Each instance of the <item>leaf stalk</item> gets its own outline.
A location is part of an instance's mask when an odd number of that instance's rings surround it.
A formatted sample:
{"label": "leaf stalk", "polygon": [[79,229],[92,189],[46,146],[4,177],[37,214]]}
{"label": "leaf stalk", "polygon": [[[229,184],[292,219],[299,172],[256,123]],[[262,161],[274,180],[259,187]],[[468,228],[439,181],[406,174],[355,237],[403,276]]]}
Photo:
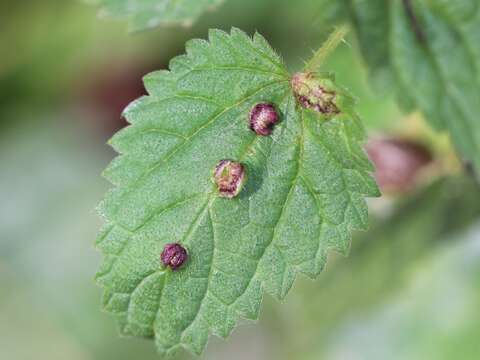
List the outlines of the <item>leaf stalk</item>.
{"label": "leaf stalk", "polygon": [[318,71],[325,61],[329,56],[338,46],[344,39],[347,34],[349,30],[348,25],[341,25],[334,30],[320,48],[316,51],[311,59],[307,63],[305,67],[305,72],[314,72]]}

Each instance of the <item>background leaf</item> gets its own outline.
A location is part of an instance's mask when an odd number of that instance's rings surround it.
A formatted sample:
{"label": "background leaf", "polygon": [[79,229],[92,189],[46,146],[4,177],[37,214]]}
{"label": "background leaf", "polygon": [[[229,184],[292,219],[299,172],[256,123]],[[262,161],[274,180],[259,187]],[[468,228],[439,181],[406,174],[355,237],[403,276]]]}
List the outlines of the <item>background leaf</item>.
{"label": "background leaf", "polygon": [[159,26],[180,24],[181,25],[189,25],[200,16],[204,12],[221,4],[224,0],[98,0],[97,2],[101,8],[100,12],[101,16],[120,18],[129,18],[129,28],[134,31],[138,30],[142,30]]}
{"label": "background leaf", "polygon": [[439,0],[394,0],[390,1],[376,0],[345,0],[334,2],[322,0],[320,6],[325,10],[322,15],[327,22],[347,22],[351,23],[356,35],[364,58],[370,70],[372,83],[380,92],[392,86],[396,94],[398,102],[405,111],[419,109],[436,129],[448,131],[456,147],[465,159],[480,169],[480,123],[477,116],[480,111],[480,42],[477,30],[480,26],[480,6],[477,0],[461,0],[457,1]]}
{"label": "background leaf", "polygon": [[[480,301],[479,290],[480,284],[478,280],[480,251],[480,224],[476,223],[474,227],[456,234],[453,239],[434,251],[424,260],[416,265],[417,271],[413,277],[411,272],[406,280],[406,288],[397,294],[396,298],[373,312],[354,317],[338,330],[336,340],[329,344],[325,359],[422,359],[476,359],[480,350],[479,342],[472,339],[478,339],[479,334],[478,323],[480,319],[478,312]],[[312,359],[319,358],[313,355]]]}
{"label": "background leaf", "polygon": [[[329,248],[347,253],[351,229],[366,229],[368,221],[367,209],[363,196],[378,196],[378,190],[369,173],[372,169],[360,145],[364,135],[359,119],[350,104],[338,103],[341,113],[329,119],[297,105],[290,86],[290,77],[280,58],[258,33],[252,39],[239,30],[233,29],[231,34],[216,30],[210,31],[209,42],[194,39],[186,44],[187,54],[172,59],[169,71],[160,71],[147,75],[144,80],[149,95],[134,102],[125,111],[126,118],[132,125],[116,134],[110,142],[120,154],[104,173],[117,187],[108,193],[99,209],[107,222],[97,243],[106,258],[96,279],[104,289],[104,308],[115,315],[124,334],[155,338],[159,351],[169,353],[182,346],[198,354],[203,350],[210,332],[226,338],[240,317],[256,320],[264,290],[279,299],[286,295],[298,272],[314,277],[323,269]],[[231,200],[219,198],[211,180],[213,170],[218,161],[225,158],[240,161],[246,166],[248,180],[239,197]],[[248,127],[248,112],[258,101],[276,104],[282,119],[270,137],[258,137]],[[165,243],[180,242],[189,250],[190,260],[181,270],[174,272],[160,268],[159,255]]]}

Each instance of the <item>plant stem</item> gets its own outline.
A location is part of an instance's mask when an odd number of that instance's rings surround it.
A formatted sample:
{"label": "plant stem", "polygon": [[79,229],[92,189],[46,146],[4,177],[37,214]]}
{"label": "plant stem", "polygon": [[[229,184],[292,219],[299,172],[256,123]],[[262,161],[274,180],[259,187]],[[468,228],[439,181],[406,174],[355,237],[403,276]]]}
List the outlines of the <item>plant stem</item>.
{"label": "plant stem", "polygon": [[330,34],[328,38],[318,50],[314,54],[310,61],[306,64],[305,69],[306,72],[314,72],[318,70],[328,57],[337,47],[344,39],[349,30],[347,25],[341,25],[340,27],[336,28],[334,32]]}

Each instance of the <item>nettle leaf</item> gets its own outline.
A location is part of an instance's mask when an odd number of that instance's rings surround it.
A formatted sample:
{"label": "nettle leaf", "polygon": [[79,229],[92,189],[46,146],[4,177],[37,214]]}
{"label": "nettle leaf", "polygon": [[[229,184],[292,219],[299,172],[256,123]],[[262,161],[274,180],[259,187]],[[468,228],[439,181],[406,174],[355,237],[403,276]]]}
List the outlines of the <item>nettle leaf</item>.
{"label": "nettle leaf", "polygon": [[[107,222],[96,243],[106,257],[96,279],[104,289],[104,308],[117,317],[122,334],[154,338],[160,353],[169,353],[183,346],[196,354],[202,353],[210,333],[226,338],[240,318],[257,319],[264,291],[281,300],[286,295],[298,272],[314,278],[324,268],[329,248],[344,253],[348,251],[351,230],[367,228],[368,217],[364,196],[378,196],[378,190],[370,175],[372,168],[361,146],[364,134],[351,97],[334,83],[332,75],[302,73],[291,77],[280,58],[258,33],[252,38],[234,28],[230,34],[217,30],[210,31],[209,41],[193,40],[186,44],[186,54],[172,59],[169,71],[157,71],[146,76],[144,82],[149,94],[132,103],[123,113],[131,125],[113,136],[111,143],[120,154],[105,171],[105,176],[117,187],[108,193],[99,210]],[[243,163],[248,178],[239,195],[233,198],[220,197],[212,178],[216,166],[221,159],[230,159]],[[259,136],[249,128],[249,112],[257,103],[273,103],[281,118],[269,136]],[[160,255],[166,243],[181,243],[188,251],[189,259],[179,270],[165,269],[160,261]],[[317,95],[323,92],[329,95],[323,103]],[[325,113],[317,111],[323,106]]]}
{"label": "nettle leaf", "polygon": [[206,11],[214,8],[221,4],[224,0],[96,0],[101,9],[100,14],[101,16],[117,18],[125,18],[129,19],[129,26],[132,31],[142,30],[158,26],[179,24],[186,26],[190,25],[201,15]]}
{"label": "nettle leaf", "polygon": [[328,15],[329,21],[349,21],[356,33],[362,52],[370,70],[372,83],[384,90],[385,85],[393,85],[397,94],[398,101],[407,112],[418,108],[435,128],[449,132],[455,145],[464,157],[480,169],[480,122],[477,117],[480,112],[480,3],[476,0],[394,0],[390,1],[378,0],[361,1],[357,0],[342,0],[334,3],[330,1],[322,0],[322,6],[329,8],[323,13]]}

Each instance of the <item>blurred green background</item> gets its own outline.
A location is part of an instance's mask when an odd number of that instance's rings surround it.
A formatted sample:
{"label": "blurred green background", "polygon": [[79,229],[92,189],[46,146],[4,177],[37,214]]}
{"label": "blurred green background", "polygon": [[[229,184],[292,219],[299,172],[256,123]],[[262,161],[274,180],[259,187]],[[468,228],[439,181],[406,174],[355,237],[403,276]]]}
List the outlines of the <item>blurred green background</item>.
{"label": "blurred green background", "polygon": [[[169,28],[128,35],[124,22],[98,20],[95,8],[79,1],[31,0],[3,0],[0,9],[0,359],[80,359],[158,359],[151,341],[119,338],[112,318],[100,311],[100,291],[92,279],[101,258],[92,245],[100,223],[94,208],[110,185],[99,175],[115,154],[104,142],[125,124],[119,114],[129,102],[144,93],[141,77],[150,71],[167,67],[170,58],[183,52],[184,41],[194,37],[205,38],[210,27],[227,29],[235,25],[251,34],[258,29],[282,55],[291,70],[298,70],[331,31],[320,24],[315,0],[230,0],[190,28]],[[355,234],[348,259],[332,254],[326,270],[316,282],[300,278],[282,305],[266,297],[259,322],[240,325],[226,342],[212,337],[203,359],[479,359],[480,346],[480,188],[472,177],[464,173],[445,135],[434,134],[417,114],[402,115],[390,97],[370,91],[366,75],[354,38],[349,38],[329,60],[324,69],[335,71],[339,82],[358,96],[360,111],[371,139],[394,139],[408,143],[407,150],[387,141],[368,142],[373,160],[385,175],[381,184],[386,196],[371,201],[371,230]],[[404,169],[410,174],[399,184],[395,172]]]}

